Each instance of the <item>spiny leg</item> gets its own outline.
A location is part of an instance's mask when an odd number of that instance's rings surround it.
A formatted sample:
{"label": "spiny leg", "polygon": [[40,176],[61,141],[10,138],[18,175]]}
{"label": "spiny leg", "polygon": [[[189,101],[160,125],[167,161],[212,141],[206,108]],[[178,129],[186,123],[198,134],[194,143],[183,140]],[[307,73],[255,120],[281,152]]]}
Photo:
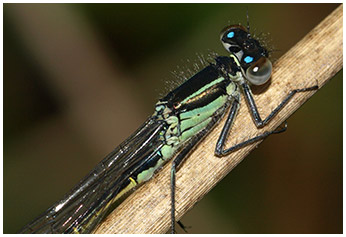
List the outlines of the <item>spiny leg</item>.
{"label": "spiny leg", "polygon": [[257,127],[262,127],[269,123],[270,120],[283,108],[296,93],[299,93],[309,91],[317,90],[318,86],[316,85],[311,87],[299,89],[295,89],[291,91],[290,92],[274,110],[263,120],[261,118],[257,109],[257,107],[252,95],[251,89],[247,83],[244,83],[240,86],[242,86],[245,98],[246,101],[249,106],[250,111],[253,119]]}
{"label": "spiny leg", "polygon": [[[172,163],[171,172],[171,232],[172,234],[176,233],[175,228],[175,196],[176,178],[176,173],[179,166],[184,160],[184,159],[187,155],[198,142],[201,139],[197,136],[196,136],[192,138],[192,139],[182,150],[173,161]],[[185,232],[185,228],[183,228],[184,230]],[[178,224],[181,226],[179,223]]]}
{"label": "spiny leg", "polygon": [[229,154],[234,151],[251,144],[264,139],[270,135],[275,134],[281,133],[287,130],[287,122],[284,122],[284,127],[272,131],[266,132],[242,142],[235,145],[229,148],[218,151],[219,153],[216,154],[219,156],[225,156]]}
{"label": "spiny leg", "polygon": [[215,154],[218,156],[223,156],[224,148],[224,147],[229,131],[233,124],[233,122],[236,116],[239,109],[239,97],[240,99],[239,93],[234,99],[231,106],[229,113],[224,126],[218,139],[215,149]]}
{"label": "spiny leg", "polygon": [[[171,172],[171,234],[175,233],[175,195],[176,177],[176,173],[180,166],[187,156],[199,142],[200,142],[202,137],[211,130],[211,128],[215,125],[218,120],[217,118],[213,120],[207,125],[207,127],[200,131],[200,132],[190,139],[186,146],[181,150],[175,158],[172,163]],[[186,233],[186,227],[180,223],[178,221],[178,223],[183,229]],[[223,115],[220,114],[216,116],[219,118]]]}
{"label": "spiny leg", "polygon": [[[216,146],[215,151],[216,156],[224,156],[236,150],[253,143],[264,139],[270,135],[280,133],[286,131],[287,127],[287,122],[284,123],[284,127],[272,131],[266,132],[230,147],[231,148],[224,149],[225,142],[236,115],[236,113],[239,107],[239,103],[238,100],[234,100],[229,114],[221,133]],[[288,102],[296,93],[304,92],[308,91],[317,90],[318,86],[292,90],[280,104],[263,120],[261,118],[258,111],[249,86],[246,83],[242,84],[245,98],[249,106],[252,117],[257,127],[262,127],[268,123]]]}

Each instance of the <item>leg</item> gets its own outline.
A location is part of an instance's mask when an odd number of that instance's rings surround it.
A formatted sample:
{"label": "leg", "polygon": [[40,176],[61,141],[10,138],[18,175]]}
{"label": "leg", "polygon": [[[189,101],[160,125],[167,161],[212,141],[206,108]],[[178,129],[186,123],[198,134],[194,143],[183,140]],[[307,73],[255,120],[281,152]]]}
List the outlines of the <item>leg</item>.
{"label": "leg", "polygon": [[296,93],[304,92],[308,91],[317,90],[319,86],[315,86],[306,88],[292,90],[287,96],[264,120],[262,120],[257,109],[257,107],[254,100],[252,95],[251,90],[248,84],[244,83],[242,86],[244,93],[245,98],[249,106],[252,117],[257,127],[262,127],[269,123],[270,120],[283,108]]}
{"label": "leg", "polygon": [[188,143],[190,144],[182,150],[173,161],[172,163],[171,172],[171,234],[172,234],[176,233],[175,228],[175,222],[176,224],[175,215],[175,197],[176,177],[176,172],[182,162],[193,146],[192,143]]}
{"label": "leg", "polygon": [[[174,159],[172,163],[171,172],[171,234],[175,233],[175,195],[176,177],[176,173],[182,163],[187,156],[193,149],[201,140],[211,129],[216,123],[222,115],[222,113],[218,114],[216,119],[211,121],[206,127],[197,134],[190,139],[186,145],[178,154]],[[182,224],[178,222],[178,223],[184,230],[186,232],[185,228]],[[225,109],[227,108],[226,106]]]}
{"label": "leg", "polygon": [[[194,135],[187,143],[177,155],[174,159],[172,163],[171,172],[171,234],[175,233],[175,195],[176,177],[176,173],[182,163],[187,156],[193,149],[201,140],[215,125],[223,115],[225,110],[229,107],[229,106],[228,102],[215,116],[208,124],[205,128],[198,132],[198,134]],[[180,221],[178,223],[184,230],[186,233],[185,227],[182,226]]]}
{"label": "leg", "polygon": [[239,95],[235,97],[230,109],[227,119],[221,133],[216,145],[215,152],[216,155],[220,157],[224,156],[240,148],[253,143],[257,141],[262,140],[268,136],[272,134],[280,133],[285,131],[287,127],[287,123],[286,122],[284,128],[277,130],[272,131],[270,132],[266,132],[262,134],[235,145],[229,148],[225,149],[224,148],[225,142],[229,133],[229,131],[231,127],[236,116],[237,112],[239,108]]}
{"label": "leg", "polygon": [[[249,145],[253,143],[264,139],[270,135],[275,134],[281,133],[287,130],[287,122],[285,122],[284,125],[284,127],[277,130],[269,131],[271,132],[266,132],[264,133],[249,139],[224,150],[224,149],[217,151],[218,152],[217,155],[221,157],[221,156],[225,156],[236,150],[237,150],[245,146]],[[223,147],[224,143],[222,146]],[[215,152],[216,154],[216,151]]]}
{"label": "leg", "polygon": [[177,157],[173,160],[171,170],[171,232],[172,234],[176,233],[175,228],[175,221],[176,223],[175,216],[175,199],[176,173],[179,166],[184,160],[184,159],[187,155],[199,141],[200,140],[199,136],[196,136],[192,138],[192,139],[187,145],[187,146],[183,148],[181,152],[178,153]]}
{"label": "leg", "polygon": [[224,148],[225,142],[229,133],[229,131],[237,114],[239,107],[239,93],[234,99],[234,100],[232,103],[227,119],[223,128],[220,135],[216,145],[215,151],[215,155],[219,156],[220,157],[225,155],[224,152]]}
{"label": "leg", "polygon": [[[232,125],[239,107],[239,100],[235,99],[230,110],[228,117],[226,121],[215,148],[215,154],[220,157],[228,154],[236,150],[265,138],[272,134],[275,134],[283,132],[287,129],[287,122],[285,122],[284,128],[264,133],[249,139],[245,141],[226,149],[224,149],[225,142],[228,135],[230,129]],[[263,120],[261,118],[257,109],[257,107],[253,98],[250,87],[246,84],[242,84],[243,89],[246,100],[249,106],[252,117],[257,127],[262,127],[269,123],[269,122],[288,102],[296,93],[314,90],[318,90],[318,86],[309,87],[309,88],[298,89],[292,90],[282,102]]]}

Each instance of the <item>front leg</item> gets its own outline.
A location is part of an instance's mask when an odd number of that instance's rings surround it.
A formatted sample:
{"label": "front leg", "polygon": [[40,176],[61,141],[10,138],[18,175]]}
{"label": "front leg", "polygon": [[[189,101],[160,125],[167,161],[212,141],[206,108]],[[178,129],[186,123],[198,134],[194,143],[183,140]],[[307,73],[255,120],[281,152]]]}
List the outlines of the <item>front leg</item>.
{"label": "front leg", "polygon": [[290,92],[281,102],[264,120],[262,120],[257,109],[257,107],[252,95],[251,89],[247,83],[244,83],[241,85],[244,93],[245,99],[249,107],[250,112],[253,119],[255,123],[258,128],[264,127],[265,125],[269,123],[269,122],[289,101],[296,93],[304,92],[308,91],[317,90],[319,86],[315,86],[299,89],[295,89]]}
{"label": "front leg", "polygon": [[[286,131],[287,127],[287,122],[285,122],[284,127],[271,131],[269,131],[239,143],[229,148],[224,149],[225,143],[231,127],[236,116],[237,112],[239,108],[239,97],[233,101],[229,114],[216,145],[215,151],[215,155],[220,157],[225,156],[229,154],[234,151],[258,141],[262,140],[272,134],[277,134]],[[289,101],[296,93],[304,92],[318,89],[318,86],[292,90],[276,108],[263,120],[262,120],[260,116],[250,88],[245,82],[241,85],[243,90],[245,98],[249,107],[250,112],[256,126],[260,128],[266,125]]]}

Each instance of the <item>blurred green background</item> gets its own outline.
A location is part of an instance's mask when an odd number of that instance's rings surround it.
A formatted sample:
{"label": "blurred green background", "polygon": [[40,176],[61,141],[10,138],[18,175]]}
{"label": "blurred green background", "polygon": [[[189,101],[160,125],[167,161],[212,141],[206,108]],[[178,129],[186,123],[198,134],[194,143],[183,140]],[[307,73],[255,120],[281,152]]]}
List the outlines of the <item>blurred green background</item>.
{"label": "blurred green background", "polygon": [[[173,74],[193,70],[193,63],[199,61],[198,55],[207,55],[211,51],[226,55],[219,41],[219,32],[225,25],[239,23],[246,24],[246,8],[249,12],[251,31],[266,36],[269,47],[276,50],[271,57],[276,60],[336,8],[339,4],[4,4],[4,198],[4,233],[14,233],[45,210],[60,198],[82,178],[109,152],[136,129],[153,111],[154,105],[158,98],[174,87],[176,78]],[[280,135],[269,137],[201,201],[181,219],[184,224],[191,227],[188,233],[342,233],[342,71],[335,77],[290,118],[288,131]]]}

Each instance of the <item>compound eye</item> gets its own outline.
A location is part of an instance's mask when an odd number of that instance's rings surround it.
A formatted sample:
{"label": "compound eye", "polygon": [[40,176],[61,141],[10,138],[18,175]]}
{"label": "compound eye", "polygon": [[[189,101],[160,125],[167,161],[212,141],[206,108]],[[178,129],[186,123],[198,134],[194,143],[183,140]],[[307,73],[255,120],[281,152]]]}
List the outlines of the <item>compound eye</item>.
{"label": "compound eye", "polygon": [[255,85],[261,85],[267,82],[271,76],[272,68],[272,64],[269,59],[265,58],[266,57],[262,57],[259,59],[249,67],[246,71],[246,77],[250,83],[254,84]]}

